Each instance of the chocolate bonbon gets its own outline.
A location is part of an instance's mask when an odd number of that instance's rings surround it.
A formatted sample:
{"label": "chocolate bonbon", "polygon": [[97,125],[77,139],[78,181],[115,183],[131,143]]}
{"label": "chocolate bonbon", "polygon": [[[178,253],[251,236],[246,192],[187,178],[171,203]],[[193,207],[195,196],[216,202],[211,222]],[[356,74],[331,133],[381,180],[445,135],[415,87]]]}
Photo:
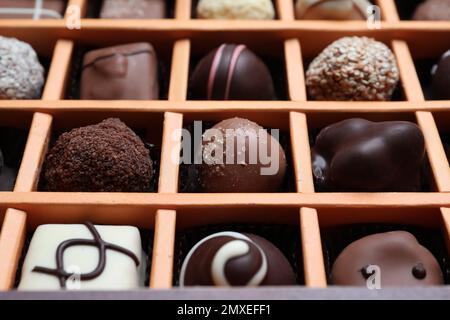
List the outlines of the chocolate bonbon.
{"label": "chocolate bonbon", "polygon": [[286,158],[285,153],[278,141],[263,128],[254,122],[241,118],[230,118],[217,124],[203,134],[203,143],[200,149],[203,160],[198,169],[199,183],[203,192],[218,193],[241,192],[274,192],[279,190],[283,182],[286,171]]}
{"label": "chocolate bonbon", "polygon": [[426,0],[418,6],[415,11],[413,15],[413,20],[431,20],[450,21],[450,0]]}
{"label": "chocolate bonbon", "polygon": [[162,19],[166,17],[166,0],[104,0],[100,14],[100,18],[107,19]]}
{"label": "chocolate bonbon", "polygon": [[422,132],[414,123],[401,121],[372,122],[364,119],[349,119],[328,126],[320,132],[312,149],[313,174],[317,188],[321,191],[348,192],[420,192],[422,167],[425,159],[425,144]]}
{"label": "chocolate bonbon", "polygon": [[332,43],[309,65],[306,75],[306,82],[308,93],[312,99],[318,100],[363,101],[383,101],[390,100],[399,80],[399,72],[396,59],[391,50],[383,43],[367,37],[344,37]]}
{"label": "chocolate bonbon", "polygon": [[352,243],[343,250],[337,258],[332,268],[331,277],[331,281],[333,285],[356,286],[368,286],[377,285],[376,277],[378,276],[380,288],[396,286],[421,286],[440,285],[444,284],[443,274],[438,262],[431,252],[419,243],[417,239],[411,233],[403,231],[391,231],[393,232],[380,233],[367,236]]}
{"label": "chocolate bonbon", "polygon": [[267,20],[274,19],[275,15],[275,10],[271,0],[199,0],[196,10],[197,14],[197,18],[206,19],[223,19],[236,20],[241,19],[246,20],[250,20],[254,19],[259,20]]}
{"label": "chocolate bonbon", "polygon": [[21,41],[14,38],[8,38],[0,36],[0,75],[0,99],[39,99],[44,82],[44,68],[40,63],[37,55],[33,48],[27,43]]}
{"label": "chocolate bonbon", "polygon": [[261,59],[244,45],[230,44],[223,44],[201,59],[195,68],[190,79],[192,98],[195,100],[272,100],[276,99],[273,80],[270,71]]}
{"label": "chocolate bonbon", "polygon": [[142,141],[134,132],[118,119],[108,119],[98,124],[75,129],[67,133],[62,134],[46,156],[43,175],[44,183],[49,191],[70,192],[149,192],[153,173],[153,164],[148,150]]}
{"label": "chocolate bonbon", "polygon": [[76,290],[116,290],[137,289],[143,285],[142,271],[144,267],[144,262],[139,231],[136,227],[122,226],[102,226],[87,223],[75,225],[63,225],[51,224],[39,226],[34,233],[22,268],[22,275],[18,290],[57,290],[61,289]]}
{"label": "chocolate bonbon", "polygon": [[84,57],[81,81],[81,89],[80,98],[86,100],[157,100],[159,96],[158,61],[156,53],[152,45],[148,43],[133,43],[129,44],[100,49],[88,52]]}
{"label": "chocolate bonbon", "polygon": [[444,53],[437,65],[433,68],[432,72],[432,76],[431,91],[433,99],[444,100],[450,100],[450,49]]}
{"label": "chocolate bonbon", "polygon": [[368,7],[372,5],[369,1],[365,0],[297,0],[295,6],[296,19],[313,20],[317,20],[321,19],[328,20],[366,20],[368,16],[367,11],[368,11]]}
{"label": "chocolate bonbon", "polygon": [[0,19],[20,19],[24,18],[37,19],[62,19],[64,15],[64,11],[66,7],[66,0],[0,0]]}
{"label": "chocolate bonbon", "polygon": [[233,232],[220,232],[211,235],[198,242],[188,253],[183,263],[180,276],[180,286],[251,286],[274,285],[296,285],[296,278],[291,266],[280,250],[267,240],[256,235]]}

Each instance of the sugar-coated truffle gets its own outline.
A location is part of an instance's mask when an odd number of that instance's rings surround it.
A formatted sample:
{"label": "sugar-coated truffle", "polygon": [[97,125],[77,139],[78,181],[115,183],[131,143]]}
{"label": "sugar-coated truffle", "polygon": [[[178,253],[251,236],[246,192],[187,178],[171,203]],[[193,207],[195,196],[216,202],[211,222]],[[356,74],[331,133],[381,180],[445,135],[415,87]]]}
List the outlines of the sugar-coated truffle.
{"label": "sugar-coated truffle", "polygon": [[39,99],[44,82],[44,68],[40,63],[37,55],[33,48],[28,44],[13,38],[0,37],[0,99]]}
{"label": "sugar-coated truffle", "polygon": [[309,95],[314,100],[383,101],[390,100],[399,80],[399,72],[396,59],[393,53],[385,44],[366,37],[345,37],[336,41],[329,46],[310,64],[306,74],[306,83]]}
{"label": "sugar-coated truffle", "polygon": [[166,0],[104,0],[100,14],[100,18],[107,19],[162,19],[166,17]]}
{"label": "sugar-coated truffle", "polygon": [[202,163],[198,169],[199,183],[203,192],[216,193],[274,192],[279,190],[283,182],[287,166],[285,153],[278,141],[259,125],[246,119],[238,118],[232,118],[222,121],[204,132],[201,149]]}
{"label": "sugar-coated truffle", "polygon": [[431,20],[450,21],[450,0],[426,0],[417,7],[412,19],[416,20]]}
{"label": "sugar-coated truffle", "polygon": [[297,19],[312,20],[366,20],[368,15],[367,12],[368,7],[373,4],[367,0],[297,0],[295,6],[295,14]]}
{"label": "sugar-coated truffle", "polygon": [[223,44],[201,59],[193,71],[190,82],[192,98],[196,100],[274,100],[276,98],[273,80],[269,69],[261,59],[244,45],[228,44]]}
{"label": "sugar-coated truffle", "polygon": [[140,138],[120,120],[111,118],[97,124],[75,129],[67,133],[62,134],[47,155],[44,165],[44,179],[49,191],[66,192],[147,192],[150,188],[153,173],[152,168],[153,164],[148,150]]}
{"label": "sugar-coated truffle", "polygon": [[158,100],[159,92],[158,65],[156,52],[151,44],[147,43],[133,43],[124,45],[109,47],[88,52],[84,57],[81,81],[81,89],[80,98],[86,100]]}
{"label": "sugar-coated truffle", "polygon": [[290,264],[282,252],[269,241],[256,235],[233,232],[220,232],[211,235],[198,242],[188,253],[183,263],[180,276],[180,286],[223,286],[227,287],[234,286],[291,285],[296,285],[296,277]]}
{"label": "sugar-coated truffle", "polygon": [[433,99],[442,100],[450,100],[450,50],[448,50],[441,58],[437,65],[433,68],[432,73],[432,78],[431,91]]}
{"label": "sugar-coated truffle", "polygon": [[312,159],[313,173],[317,189],[321,191],[344,192],[420,192],[422,167],[425,159],[425,144],[423,134],[417,125],[411,122],[399,121],[373,122],[363,119],[354,118],[335,123],[325,128],[320,132],[312,149]]}
{"label": "sugar-coated truffle", "polygon": [[0,0],[0,19],[21,19],[25,18],[36,19],[62,19],[64,15],[67,0]]}
{"label": "sugar-coated truffle", "polygon": [[379,276],[381,288],[385,287],[400,286],[425,286],[440,285],[444,284],[442,271],[437,260],[430,251],[419,243],[418,241],[411,233],[403,231],[388,232],[370,235],[360,239],[352,243],[343,250],[334,263],[332,269],[331,278],[332,284],[336,285],[351,286],[367,286],[369,281],[371,286],[377,283],[370,278]]}
{"label": "sugar-coated truffle", "polygon": [[84,224],[61,225],[55,224],[41,225],[35,230],[24,261],[18,290],[133,290],[143,286],[144,282],[143,272],[145,268],[145,261],[142,250],[140,233],[137,228],[129,226],[112,226],[96,225],[88,222]]}
{"label": "sugar-coated truffle", "polygon": [[197,7],[197,18],[204,19],[227,19],[231,20],[236,19],[246,19],[250,20],[252,19],[265,20],[274,19],[275,15],[275,10],[271,0],[199,0]]}

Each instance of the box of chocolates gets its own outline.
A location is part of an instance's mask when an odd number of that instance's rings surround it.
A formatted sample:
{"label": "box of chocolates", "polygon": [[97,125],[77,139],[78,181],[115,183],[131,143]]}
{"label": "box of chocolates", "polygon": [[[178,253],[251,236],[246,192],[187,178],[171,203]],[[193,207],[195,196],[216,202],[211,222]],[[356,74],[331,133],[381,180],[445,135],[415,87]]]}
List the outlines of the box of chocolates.
{"label": "box of chocolates", "polygon": [[450,278],[450,6],[449,0],[400,1],[388,0],[126,0],[58,0],[30,1],[0,1],[0,297],[5,299],[36,298],[191,298],[254,299],[275,298],[414,298],[447,297]]}

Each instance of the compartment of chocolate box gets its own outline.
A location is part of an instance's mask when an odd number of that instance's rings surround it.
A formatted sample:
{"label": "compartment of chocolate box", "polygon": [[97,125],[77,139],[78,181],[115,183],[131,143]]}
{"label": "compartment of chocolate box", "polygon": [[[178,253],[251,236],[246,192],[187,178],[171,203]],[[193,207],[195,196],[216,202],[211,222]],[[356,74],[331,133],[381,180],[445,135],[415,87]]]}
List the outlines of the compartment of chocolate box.
{"label": "compartment of chocolate box", "polygon": [[[49,144],[49,151],[53,146],[60,135],[73,129],[96,124],[110,118],[118,118],[136,133],[144,143],[147,149],[149,149],[151,158],[153,163],[152,167],[153,172],[150,189],[146,192],[156,192],[158,188],[159,169],[162,138],[163,114],[155,112],[143,113],[138,116],[135,114],[115,112],[90,112],[83,111],[70,114],[60,114],[54,118],[53,130]],[[44,160],[42,165],[41,176],[39,182],[39,191],[48,191],[47,182],[43,175],[46,165]]]}
{"label": "compartment of chocolate box", "polygon": [[[194,100],[194,96],[192,90],[193,85],[191,79],[193,72],[201,60],[211,52],[218,48],[223,44],[233,44],[238,45],[243,44],[257,56],[259,57],[269,70],[272,77],[277,100],[288,100],[285,52],[282,39],[264,39],[263,44],[255,38],[249,37],[243,34],[235,34],[232,36],[219,37],[205,34],[202,37],[191,40],[191,53],[189,65],[188,100]],[[254,81],[257,79],[251,79]]]}
{"label": "compartment of chocolate box", "polygon": [[[99,18],[102,7],[104,0],[97,0],[93,1],[88,1],[88,3],[86,15],[87,18]],[[165,0],[166,4],[166,15],[165,19],[169,19],[174,18],[175,4],[175,0]]]}
{"label": "compartment of chocolate box", "polygon": [[[197,242],[210,235],[219,232],[230,231],[254,234],[262,237],[274,244],[280,250],[290,263],[296,275],[298,285],[304,285],[304,279],[302,257],[302,250],[300,238],[300,230],[298,218],[298,210],[294,208],[279,207],[275,210],[266,208],[256,207],[250,209],[246,208],[232,208],[234,209],[216,207],[213,214],[208,214],[212,209],[207,209],[187,208],[179,211],[180,212],[177,219],[177,231],[175,244],[174,263],[174,275],[173,280],[175,286],[179,286],[179,277],[181,268],[184,260],[189,251]],[[197,216],[199,219],[192,219]]]}
{"label": "compartment of chocolate box", "polygon": [[[201,121],[201,128],[202,134],[213,126],[221,121],[232,118],[237,117],[250,120],[258,124],[270,132],[275,129],[279,129],[279,142],[285,152],[287,163],[286,173],[281,187],[277,192],[295,192],[295,176],[293,168],[293,162],[291,148],[291,140],[289,130],[289,123],[288,114],[277,112],[272,113],[268,118],[269,112],[264,115],[250,112],[243,112],[239,113],[235,112],[223,112],[221,113],[185,114],[183,127],[190,132],[191,137],[195,138],[195,122]],[[202,193],[198,178],[198,168],[199,164],[195,164],[194,159],[196,145],[194,139],[191,139],[191,164],[180,163],[179,186],[179,192],[184,193]]]}
{"label": "compartment of chocolate box", "polygon": [[402,20],[411,20],[416,9],[418,5],[427,0],[395,0],[397,11],[399,15]]}
{"label": "compartment of chocolate box", "polygon": [[369,235],[393,231],[405,231],[409,232],[415,236],[420,244],[429,250],[438,261],[444,277],[445,284],[450,284],[450,259],[448,250],[446,246],[445,229],[442,229],[439,209],[411,208],[389,208],[385,209],[369,208],[324,208],[318,210],[319,219],[321,227],[321,233],[325,266],[329,284],[331,271],[334,262],[340,253],[350,244],[357,240]]}
{"label": "compartment of chocolate box", "polygon": [[0,111],[0,150],[2,155],[2,159],[0,159],[0,191],[13,191],[17,175],[20,167],[25,146],[27,142],[28,134],[32,119],[32,113],[28,112],[16,112]]}
{"label": "compartment of chocolate box", "polygon": [[[308,123],[309,140],[311,149],[314,147],[317,137],[321,130],[331,125],[347,119],[359,118],[374,122],[395,121],[405,121],[417,124],[417,120],[414,113],[406,112],[398,113],[392,112],[386,113],[360,112],[356,112],[344,111],[346,112],[332,113],[316,113],[312,112],[307,115]],[[436,181],[430,167],[430,162],[427,149],[425,145],[426,156],[421,169],[420,188],[420,192],[433,192],[437,190]],[[315,186],[316,192],[331,192],[317,185],[315,180]],[[424,135],[423,129],[419,126],[419,127]]]}
{"label": "compartment of chocolate box", "polygon": [[[148,287],[150,281],[151,263],[153,243],[154,231],[149,229],[139,228],[139,232],[141,237],[141,243],[145,258],[145,272],[144,287]],[[34,230],[29,230],[26,234],[18,265],[14,283],[14,290],[18,287],[21,279],[22,271],[22,267],[30,245],[34,232]],[[95,225],[102,225],[99,223]]]}
{"label": "compartment of chocolate box", "polygon": [[[367,37],[383,43],[393,52],[397,60],[397,66],[399,57],[394,53],[392,41],[383,37],[383,34],[374,33],[369,30],[367,31],[362,31],[350,33],[348,32],[342,32],[336,33],[332,32],[328,33],[320,33],[315,39],[309,36],[300,38],[300,41],[302,48],[304,70],[306,80],[306,74],[309,69],[312,62],[329,46],[334,42],[345,37]],[[398,83],[393,92],[390,101],[402,101],[406,100],[403,84],[404,79],[400,78]],[[311,96],[307,86],[308,101],[315,101],[315,99]],[[366,101],[370,103],[372,101]]]}
{"label": "compartment of chocolate box", "polygon": [[99,45],[93,44],[90,40],[78,42],[74,49],[69,76],[67,81],[66,98],[70,100],[80,100],[80,85],[83,68],[83,61],[85,54],[90,51],[109,47],[118,45],[122,45],[140,42],[147,42],[153,45],[157,55],[158,63],[159,96],[159,100],[167,100],[169,84],[172,55],[172,48],[171,44],[163,43],[159,44],[147,39],[140,38],[135,41],[131,40],[120,43],[111,43]]}
{"label": "compartment of chocolate box", "polygon": [[450,112],[444,112],[434,112],[433,115],[436,125],[439,131],[440,135],[446,155],[449,162],[450,164],[450,125],[449,127],[450,121]]}
{"label": "compartment of chocolate box", "polygon": [[[191,1],[191,19],[197,19],[197,8],[199,1],[200,0],[176,0],[179,1]],[[284,1],[282,0],[272,0],[273,5],[275,10],[275,18],[273,19],[279,19],[279,16],[277,4],[278,1]],[[250,19],[249,21],[251,21]]]}

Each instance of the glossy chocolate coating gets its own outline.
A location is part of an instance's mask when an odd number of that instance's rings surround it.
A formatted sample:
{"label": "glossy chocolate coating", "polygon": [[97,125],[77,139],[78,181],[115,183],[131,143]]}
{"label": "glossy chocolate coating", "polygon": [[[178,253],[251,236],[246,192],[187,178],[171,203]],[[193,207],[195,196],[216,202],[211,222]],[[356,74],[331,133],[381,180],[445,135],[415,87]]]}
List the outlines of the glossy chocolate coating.
{"label": "glossy chocolate coating", "polygon": [[312,20],[367,20],[367,8],[372,4],[367,0],[296,0],[295,11],[296,17],[297,19]]}
{"label": "glossy chocolate coating", "polygon": [[66,5],[66,0],[43,0],[41,8],[39,5],[39,1],[33,0],[0,0],[0,19],[20,19],[24,18],[45,19],[59,19],[63,18]]}
{"label": "glossy chocolate coating", "polygon": [[336,285],[353,286],[367,286],[367,281],[372,275],[376,276],[373,271],[369,274],[367,266],[378,266],[381,279],[381,288],[393,286],[419,286],[442,285],[444,282],[442,272],[436,259],[429,250],[421,245],[413,235],[408,232],[402,231],[395,231],[393,232],[381,233],[368,236],[360,239],[352,243],[343,250],[334,263],[331,276],[332,284]]}
{"label": "glossy chocolate coating", "polygon": [[450,21],[450,0],[425,0],[417,7],[415,11],[413,16],[413,20],[423,20]]}
{"label": "glossy chocolate coating", "polygon": [[273,81],[271,74],[269,70],[262,60],[244,45],[228,44],[224,44],[201,59],[192,74],[191,81],[191,91],[193,100],[272,100],[276,99]]}
{"label": "glossy chocolate coating", "polygon": [[441,58],[439,62],[433,71],[433,75],[431,87],[432,95],[433,99],[442,100],[450,100],[450,50],[448,50]]}
{"label": "glossy chocolate coating", "polygon": [[157,100],[159,95],[158,70],[158,64],[155,50],[151,44],[147,43],[134,43],[130,44],[101,49],[88,52],[84,58],[81,82],[81,91],[80,98],[86,100]]}
{"label": "glossy chocolate coating", "polygon": [[329,126],[322,130],[317,137],[316,142],[312,150],[313,173],[317,187],[322,191],[345,192],[413,192],[420,190],[421,178],[421,170],[425,156],[425,147],[423,134],[415,123],[401,121],[373,122],[363,119],[349,119]]}
{"label": "glossy chocolate coating", "polygon": [[104,0],[102,8],[100,14],[100,18],[107,19],[162,19],[166,17],[166,0]]}
{"label": "glossy chocolate coating", "polygon": [[264,238],[251,234],[244,234],[233,232],[221,232],[205,238],[192,248],[185,259],[181,272],[180,281],[180,286],[249,286],[272,285],[296,285],[296,278],[291,266],[280,250]]}
{"label": "glossy chocolate coating", "polygon": [[[269,134],[264,137],[263,128],[257,124],[246,119],[238,118],[231,118],[221,122],[205,132],[202,149],[203,153],[203,161],[198,170],[199,176],[199,181],[202,191],[207,193],[256,192],[274,192],[278,191],[282,184],[286,170],[286,157],[283,149],[280,145],[278,141]],[[220,157],[223,163],[218,163],[210,159],[209,155],[215,150],[224,150]],[[267,152],[263,152],[272,160],[268,163],[264,161],[260,156],[260,146],[267,146]],[[214,139],[207,137],[208,135],[214,133],[214,129],[223,134],[224,139]],[[268,168],[272,166],[275,174],[261,174],[263,168]],[[228,136],[229,141],[233,141],[233,146],[227,147],[226,141]],[[267,137],[267,145],[260,140]],[[227,157],[232,160],[227,162]],[[253,155],[255,161],[251,161]]]}

